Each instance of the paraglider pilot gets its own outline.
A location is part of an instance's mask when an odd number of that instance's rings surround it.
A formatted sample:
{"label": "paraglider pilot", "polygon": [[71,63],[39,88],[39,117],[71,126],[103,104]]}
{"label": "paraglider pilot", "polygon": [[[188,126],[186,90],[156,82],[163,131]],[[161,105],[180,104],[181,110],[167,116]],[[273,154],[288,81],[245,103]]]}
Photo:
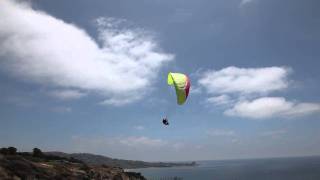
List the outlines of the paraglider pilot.
{"label": "paraglider pilot", "polygon": [[165,118],[164,117],[162,121],[164,125],[169,125],[168,119],[166,117]]}

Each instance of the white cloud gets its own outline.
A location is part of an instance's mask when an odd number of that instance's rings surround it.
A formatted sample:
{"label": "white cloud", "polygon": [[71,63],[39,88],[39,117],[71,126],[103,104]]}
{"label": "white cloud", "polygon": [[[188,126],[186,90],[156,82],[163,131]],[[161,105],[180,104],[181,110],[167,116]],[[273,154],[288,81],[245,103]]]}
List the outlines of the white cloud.
{"label": "white cloud", "polygon": [[231,66],[217,71],[213,70],[202,73],[198,82],[200,86],[206,90],[209,96],[206,100],[209,103],[216,105],[225,105],[233,107],[224,111],[224,115],[258,119],[263,119],[277,117],[286,117],[290,118],[320,112],[320,103],[311,103],[288,101],[282,97],[264,97],[265,95],[286,89],[290,85],[288,76],[291,72],[291,68],[279,67],[247,68],[240,68]]}
{"label": "white cloud", "polygon": [[300,103],[296,102],[286,101],[286,99],[282,97],[263,97],[250,101],[241,101],[235,104],[234,107],[225,111],[225,114],[231,116],[245,117],[247,118],[260,119],[276,117],[293,117],[315,113],[320,113],[320,104],[316,103]]}
{"label": "white cloud", "polygon": [[202,74],[198,82],[202,87],[206,89],[209,94],[240,93],[245,94],[258,93],[260,94],[265,93],[269,93],[278,90],[286,89],[289,83],[287,79],[290,69],[282,67],[276,67],[254,68],[240,68],[231,66],[231,67],[224,68],[218,71],[213,70]]}
{"label": "white cloud", "polygon": [[146,127],[139,125],[137,125],[133,127],[134,129],[139,130],[144,130],[145,128]]}
{"label": "white cloud", "polygon": [[69,100],[78,99],[83,97],[87,95],[86,94],[81,92],[77,90],[55,90],[48,93],[48,94],[53,97],[57,98],[61,100]]}
{"label": "white cloud", "polygon": [[156,42],[144,31],[140,29],[131,29],[119,27],[126,21],[107,18],[98,18],[97,23],[99,30],[99,42],[100,46],[82,29],[72,24],[70,24],[38,10],[32,9],[29,5],[18,3],[14,1],[0,1],[0,53],[2,70],[7,72],[26,81],[40,84],[56,88],[64,88],[87,92],[89,91],[101,94],[106,99],[105,104],[111,104],[122,105],[141,99],[144,94],[148,91],[150,85],[156,77],[159,70],[163,64],[173,59],[172,55],[164,53],[160,50]]}
{"label": "white cloud", "polygon": [[207,135],[212,136],[235,136],[235,132],[231,130],[219,129],[209,129],[211,130],[207,130],[206,133]]}

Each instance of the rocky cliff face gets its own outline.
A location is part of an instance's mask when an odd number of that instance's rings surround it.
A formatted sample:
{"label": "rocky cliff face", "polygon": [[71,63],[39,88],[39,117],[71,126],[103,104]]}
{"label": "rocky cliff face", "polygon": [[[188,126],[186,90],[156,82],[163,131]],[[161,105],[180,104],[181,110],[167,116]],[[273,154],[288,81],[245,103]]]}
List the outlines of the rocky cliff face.
{"label": "rocky cliff face", "polygon": [[50,160],[20,155],[4,155],[0,154],[0,179],[2,180],[17,179],[15,180],[24,179],[57,179],[80,180],[78,179],[95,180],[97,179],[102,180],[145,180],[145,178],[138,173],[130,172],[124,172],[123,168],[112,167],[104,165],[96,166],[90,165],[80,162],[71,162],[67,160]]}

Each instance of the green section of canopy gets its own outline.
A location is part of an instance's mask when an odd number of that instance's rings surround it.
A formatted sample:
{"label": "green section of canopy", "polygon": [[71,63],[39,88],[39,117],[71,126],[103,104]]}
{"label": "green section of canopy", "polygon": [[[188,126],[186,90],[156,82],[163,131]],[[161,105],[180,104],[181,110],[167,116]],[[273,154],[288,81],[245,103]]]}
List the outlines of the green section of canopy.
{"label": "green section of canopy", "polygon": [[171,71],[168,75],[168,81],[167,79],[168,85],[174,86],[176,91],[177,99],[177,103],[180,105],[184,104],[184,101],[185,103],[187,97],[186,94],[186,89],[187,79],[186,75],[179,73],[171,73]]}

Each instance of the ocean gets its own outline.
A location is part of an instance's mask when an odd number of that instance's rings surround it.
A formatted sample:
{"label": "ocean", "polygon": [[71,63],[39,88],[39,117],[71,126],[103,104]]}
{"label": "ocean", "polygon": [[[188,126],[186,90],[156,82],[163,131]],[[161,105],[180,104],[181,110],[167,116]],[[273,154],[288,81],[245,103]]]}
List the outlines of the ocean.
{"label": "ocean", "polygon": [[198,165],[193,167],[181,167],[159,168],[150,168],[134,169],[129,171],[139,172],[149,180],[320,180],[320,157],[315,157],[275,158],[263,159],[235,160],[197,161]]}

